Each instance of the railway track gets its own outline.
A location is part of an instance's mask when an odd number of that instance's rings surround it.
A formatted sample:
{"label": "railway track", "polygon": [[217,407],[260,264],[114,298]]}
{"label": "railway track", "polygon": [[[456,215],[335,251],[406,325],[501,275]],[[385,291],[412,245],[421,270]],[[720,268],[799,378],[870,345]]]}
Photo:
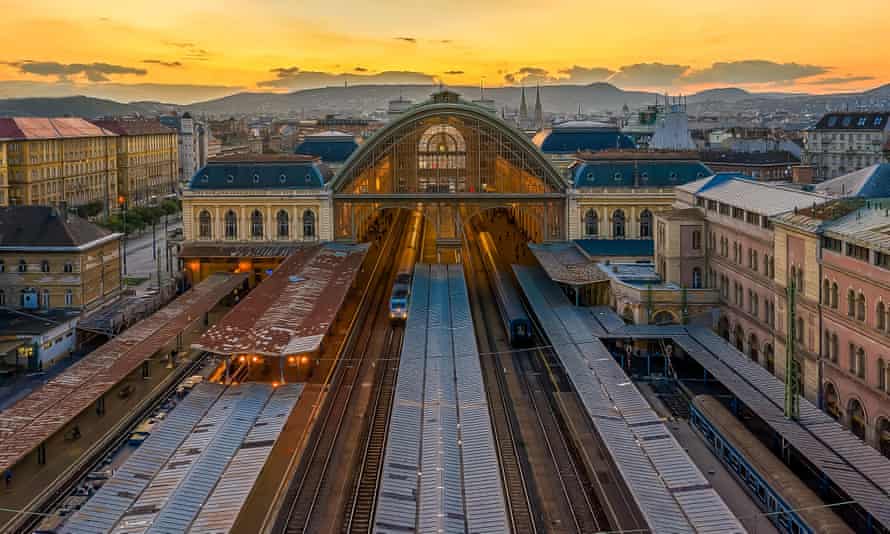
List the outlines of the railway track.
{"label": "railway track", "polygon": [[503,348],[504,343],[498,343],[494,332],[503,332],[485,272],[467,239],[466,243],[470,280],[470,301],[476,325],[477,338],[480,342],[480,352],[490,354],[482,357],[480,362],[486,387],[486,394],[493,426],[512,529],[514,533],[543,532],[547,529],[542,523],[542,515],[534,511],[540,506],[533,506],[534,490],[530,488],[527,474],[532,471],[518,444],[522,442],[514,409],[522,404],[512,402],[503,371],[504,367],[500,354],[490,356]]}
{"label": "railway track", "polygon": [[376,504],[377,489],[382,468],[392,403],[397,377],[399,361],[399,354],[404,334],[404,328],[393,328],[388,335],[387,348],[383,353],[384,360],[380,366],[376,382],[378,386],[373,402],[372,415],[369,421],[360,470],[357,479],[353,485],[347,519],[342,529],[344,533],[368,533],[372,531],[373,517]]}
{"label": "railway track", "polygon": [[[550,392],[552,387],[546,372],[536,358],[537,350],[515,351],[494,333],[503,331],[501,318],[495,303],[494,290],[473,249],[470,249],[474,291],[474,316],[479,316],[482,335],[483,351],[494,355],[481,358],[490,397],[496,397],[496,405],[490,404],[494,420],[503,418],[498,412],[506,409],[506,402],[515,409],[525,409],[539,429],[538,435],[550,464],[557,475],[562,500],[569,513],[568,524],[533,525],[539,532],[557,530],[590,533],[607,529],[608,522],[600,504],[591,491],[592,485],[574,450],[575,445],[555,406]],[[522,390],[521,398],[512,398],[503,371],[513,365],[515,374]],[[525,525],[515,525],[514,532],[527,532]],[[515,483],[505,481],[509,495]],[[516,434],[510,434],[513,440],[521,438]],[[558,513],[551,513],[552,519]]]}
{"label": "railway track", "polygon": [[[397,224],[398,233],[384,243],[369,283],[371,291],[366,293],[358,309],[340,354],[336,369],[328,387],[330,392],[325,400],[311,434],[310,445],[304,453],[285,495],[283,507],[274,527],[274,532],[301,533],[309,531],[313,526],[313,517],[319,507],[320,497],[329,481],[330,469],[335,454],[335,450],[349,412],[349,408],[354,392],[360,388],[362,379],[369,374],[368,368],[376,362],[370,337],[376,326],[383,321],[388,322],[386,302],[395,268],[393,249],[402,241],[404,224]],[[380,395],[380,381],[373,380],[372,400]],[[395,339],[390,326],[390,332],[386,334],[390,342]],[[347,469],[337,473],[345,476]]]}
{"label": "railway track", "polygon": [[72,495],[87,474],[99,468],[106,458],[126,444],[133,431],[146,419],[172,397],[180,383],[200,369],[210,354],[203,352],[168,377],[169,384],[155,395],[143,401],[143,405],[134,410],[115,433],[101,442],[86,454],[82,462],[71,467],[69,473],[64,474],[65,480],[59,484],[49,488],[26,508],[28,515],[23,514],[2,527],[2,532],[29,533],[35,531],[42,520],[60,507],[66,498]]}

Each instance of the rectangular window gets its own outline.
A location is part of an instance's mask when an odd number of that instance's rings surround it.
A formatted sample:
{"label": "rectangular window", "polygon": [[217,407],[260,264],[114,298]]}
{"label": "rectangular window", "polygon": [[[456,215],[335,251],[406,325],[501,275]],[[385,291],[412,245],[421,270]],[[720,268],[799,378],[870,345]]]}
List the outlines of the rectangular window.
{"label": "rectangular window", "polygon": [[890,254],[875,251],[875,257],[874,264],[879,267],[890,270]]}
{"label": "rectangular window", "polygon": [[862,261],[869,261],[869,249],[865,247],[858,246],[851,243],[847,243],[846,254],[847,256],[855,258]]}
{"label": "rectangular window", "polygon": [[823,236],[822,240],[822,244],[823,248],[830,250],[837,253],[842,253],[842,241],[840,240],[825,236]]}

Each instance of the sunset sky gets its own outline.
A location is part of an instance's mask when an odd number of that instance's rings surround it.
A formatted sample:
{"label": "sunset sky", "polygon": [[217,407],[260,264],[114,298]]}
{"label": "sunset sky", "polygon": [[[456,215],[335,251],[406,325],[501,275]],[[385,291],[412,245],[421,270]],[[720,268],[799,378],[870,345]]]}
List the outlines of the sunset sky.
{"label": "sunset sky", "polygon": [[88,94],[126,100],[149,98],[178,102],[201,100],[241,91],[283,91],[345,83],[427,83],[503,85],[608,81],[620,87],[690,92],[701,88],[735,86],[757,91],[803,91],[817,93],[867,89],[890,82],[890,4],[889,0],[690,0],[660,1],[534,0],[381,0],[360,2],[345,0],[66,0],[0,1],[0,97]]}

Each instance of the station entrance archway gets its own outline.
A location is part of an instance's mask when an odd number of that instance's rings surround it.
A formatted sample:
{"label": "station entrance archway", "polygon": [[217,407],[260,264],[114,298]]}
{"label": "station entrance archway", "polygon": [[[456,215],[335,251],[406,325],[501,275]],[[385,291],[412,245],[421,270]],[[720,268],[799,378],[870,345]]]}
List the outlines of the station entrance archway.
{"label": "station entrance archway", "polygon": [[525,135],[481,107],[461,100],[455,93],[444,91],[434,95],[430,101],[414,108],[382,129],[353,153],[332,182],[334,215],[334,238],[340,240],[357,240],[379,210],[397,207],[422,210],[428,222],[433,225],[437,241],[447,245],[460,240],[464,223],[480,212],[492,208],[507,208],[530,239],[539,242],[565,240],[565,197],[567,184]]}

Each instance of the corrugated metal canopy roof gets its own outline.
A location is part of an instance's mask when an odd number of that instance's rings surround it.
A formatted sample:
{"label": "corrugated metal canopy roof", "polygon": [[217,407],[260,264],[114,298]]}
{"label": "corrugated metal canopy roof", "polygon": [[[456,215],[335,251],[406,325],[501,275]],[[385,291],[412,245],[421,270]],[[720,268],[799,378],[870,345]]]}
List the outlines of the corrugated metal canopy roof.
{"label": "corrugated metal canopy roof", "polygon": [[292,254],[266,279],[255,288],[217,324],[210,327],[193,347],[219,354],[257,354],[273,356],[310,352],[317,350],[340,308],[367,252],[367,245],[343,245],[330,243],[303,249]]}

